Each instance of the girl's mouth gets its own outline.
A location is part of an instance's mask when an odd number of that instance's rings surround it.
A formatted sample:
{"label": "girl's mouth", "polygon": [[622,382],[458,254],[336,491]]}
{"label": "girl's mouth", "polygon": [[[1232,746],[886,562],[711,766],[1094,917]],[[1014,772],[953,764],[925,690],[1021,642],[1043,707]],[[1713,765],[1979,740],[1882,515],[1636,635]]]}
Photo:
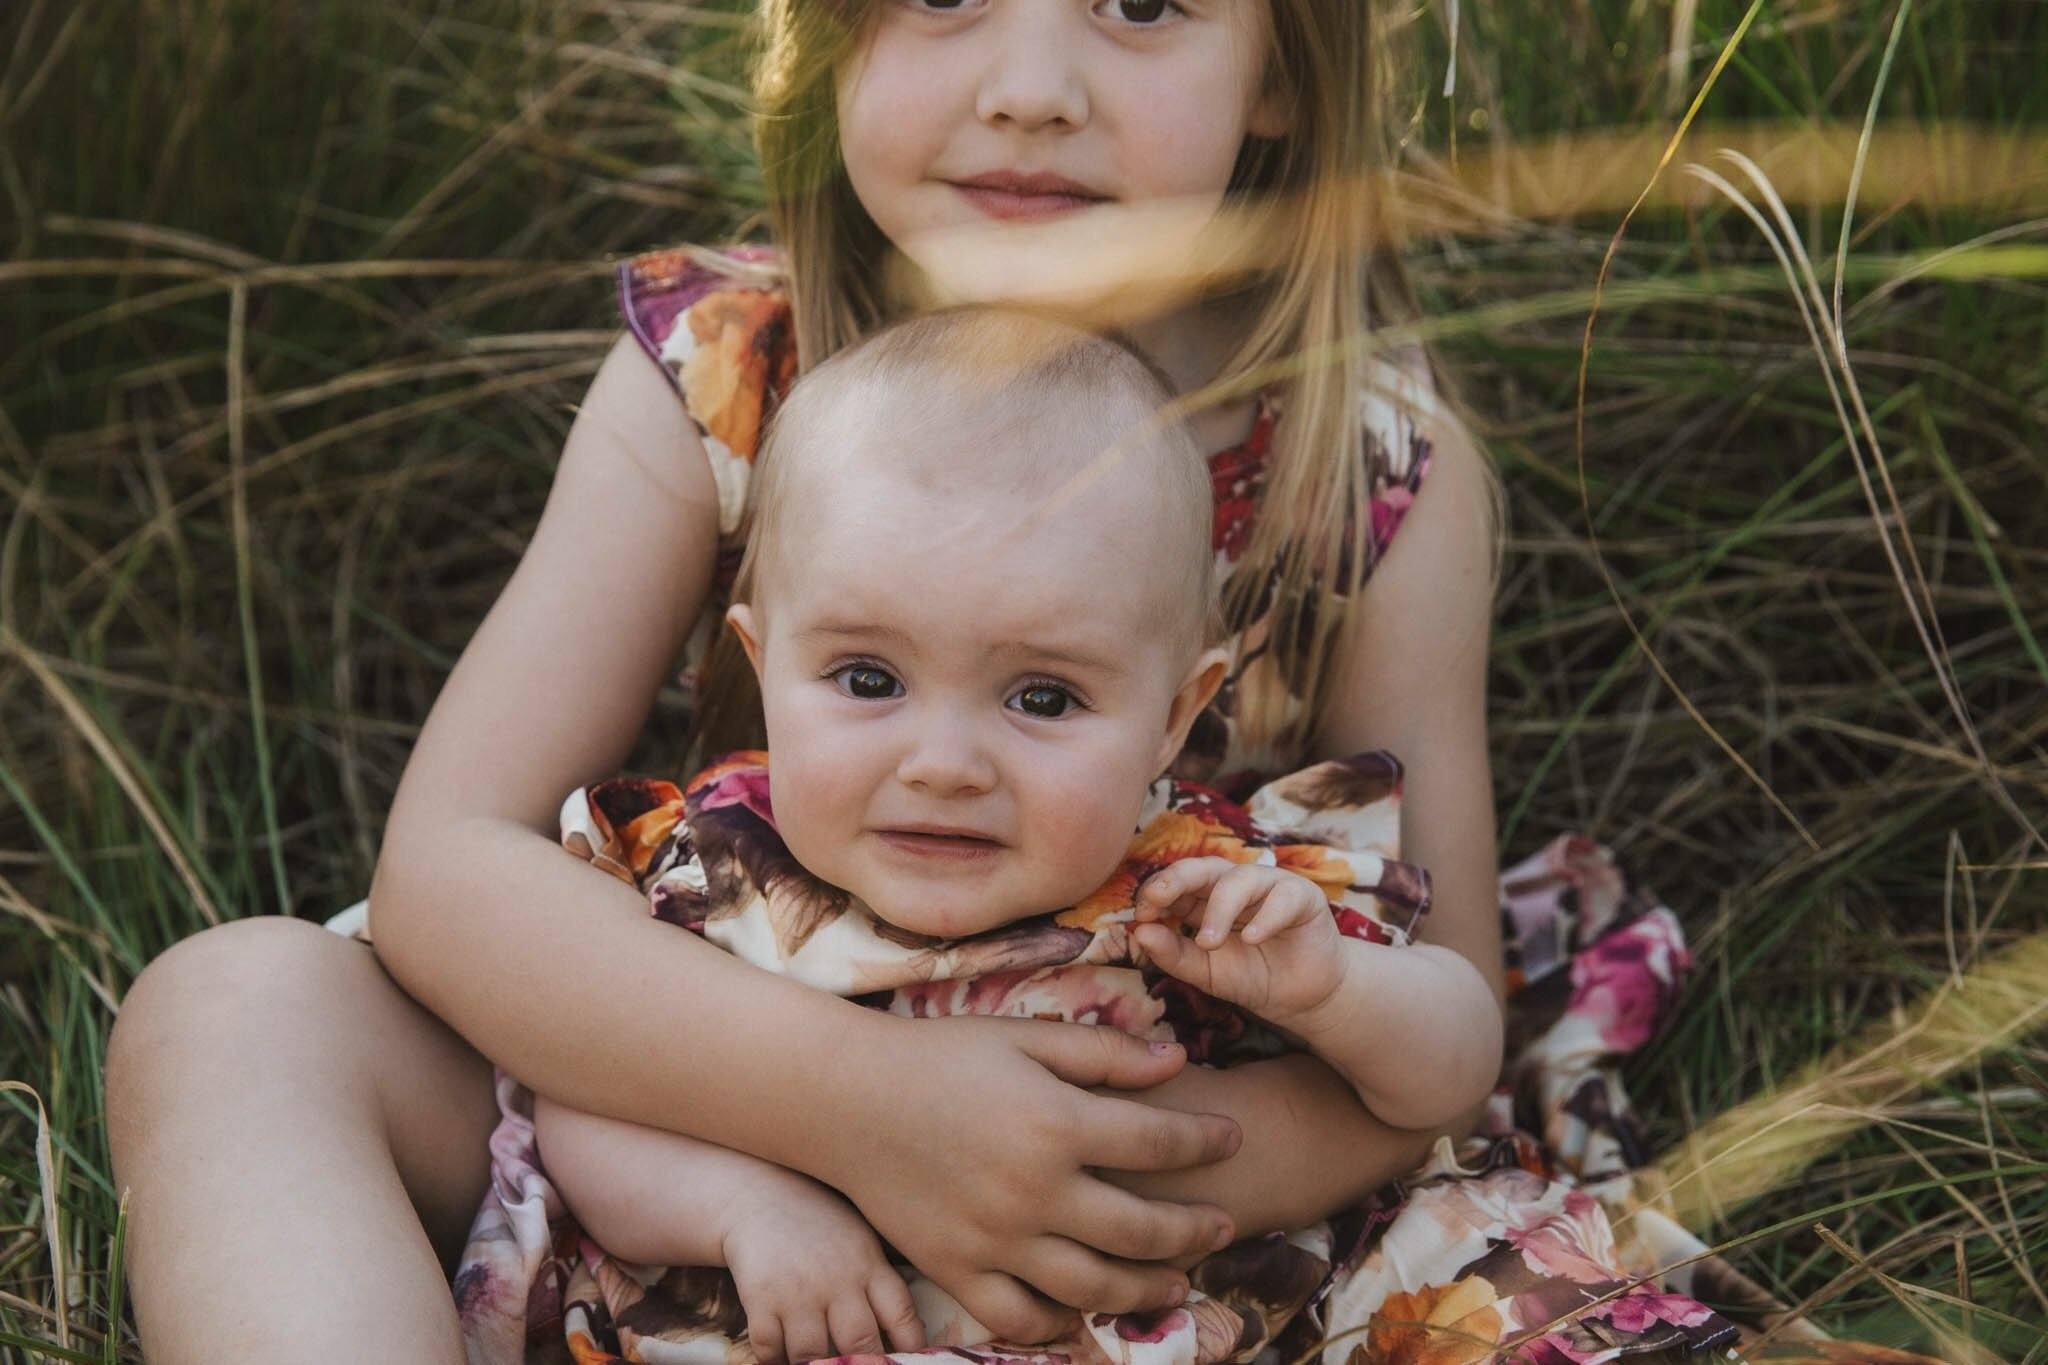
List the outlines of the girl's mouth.
{"label": "girl's mouth", "polygon": [[1047,218],[1075,212],[1107,201],[1106,197],[1056,175],[997,172],[948,183],[975,208],[988,217],[1004,220]]}

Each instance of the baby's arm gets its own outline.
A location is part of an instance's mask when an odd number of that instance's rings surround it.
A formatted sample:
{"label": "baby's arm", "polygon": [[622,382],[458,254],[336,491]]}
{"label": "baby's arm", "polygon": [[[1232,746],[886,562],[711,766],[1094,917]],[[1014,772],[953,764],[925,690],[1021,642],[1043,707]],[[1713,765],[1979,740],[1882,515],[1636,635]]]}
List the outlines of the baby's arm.
{"label": "baby's arm", "polygon": [[[1426,945],[1396,947],[1340,936],[1322,889],[1298,874],[1281,868],[1210,857],[1178,861],[1152,876],[1139,893],[1137,940],[1160,969],[1220,998],[1233,1001],[1301,1042],[1351,1083],[1371,1113],[1394,1128],[1427,1129],[1450,1123],[1486,1096],[1499,1073],[1501,1028],[1499,1010],[1488,984],[1472,965],[1450,949]],[[1186,921],[1192,938],[1160,920]]]}
{"label": "baby's arm", "polygon": [[734,1277],[751,1344],[762,1361],[802,1361],[830,1355],[880,1354],[884,1334],[897,1350],[918,1350],[924,1345],[921,1325],[902,1276],[890,1266],[872,1229],[843,1197],[807,1177],[768,1162],[688,1137],[586,1113],[535,1097],[536,1140],[550,1177],[584,1231],[613,1255],[648,1265],[727,1266]]}
{"label": "baby's arm", "polygon": [[[1485,458],[1453,420],[1434,422],[1435,459],[1394,543],[1355,605],[1356,625],[1321,710],[1310,759],[1386,749],[1406,761],[1400,836],[1403,859],[1430,870],[1433,902],[1421,940],[1455,950],[1491,984],[1496,1000],[1505,992],[1485,696],[1497,529]],[[1375,1119],[1350,1085],[1317,1056],[1297,1054],[1219,1071],[1192,1067],[1142,1096],[1150,1104],[1232,1114],[1245,1131],[1241,1150],[1224,1162],[1191,1170],[1114,1176],[1120,1185],[1155,1198],[1212,1200],[1227,1208],[1243,1231],[1297,1226],[1351,1204],[1386,1181],[1410,1171],[1428,1152],[1436,1134],[1391,1127]],[[1477,1104],[1440,1130],[1455,1136],[1470,1130],[1482,1107]]]}

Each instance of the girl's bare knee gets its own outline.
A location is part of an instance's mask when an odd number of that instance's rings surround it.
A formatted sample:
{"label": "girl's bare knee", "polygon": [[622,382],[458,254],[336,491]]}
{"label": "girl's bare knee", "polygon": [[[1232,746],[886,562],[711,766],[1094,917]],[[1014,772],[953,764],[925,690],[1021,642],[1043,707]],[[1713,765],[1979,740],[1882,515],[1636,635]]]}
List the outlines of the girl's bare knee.
{"label": "girl's bare knee", "polygon": [[226,1063],[246,1064],[267,1055],[284,1056],[335,1016],[334,1006],[364,969],[364,948],[310,923],[276,915],[228,922],[176,943],[147,966],[124,998],[107,1047],[106,1080],[108,1119],[116,1125],[163,1087],[179,1087],[192,1066],[219,1067]]}

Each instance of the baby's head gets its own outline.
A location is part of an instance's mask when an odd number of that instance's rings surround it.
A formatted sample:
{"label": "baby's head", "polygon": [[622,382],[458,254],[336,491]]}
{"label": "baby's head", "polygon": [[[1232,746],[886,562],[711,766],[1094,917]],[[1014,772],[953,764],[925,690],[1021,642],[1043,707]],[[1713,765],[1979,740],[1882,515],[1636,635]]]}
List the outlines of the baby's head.
{"label": "baby's head", "polygon": [[1223,653],[1209,647],[1212,500],[1204,460],[1183,427],[1158,415],[1168,393],[1144,361],[1112,341],[1015,311],[950,311],[900,323],[810,372],[788,395],[763,450],[755,491],[756,518],[731,620],[760,678],[777,824],[792,853],[811,873],[860,897],[885,921],[912,931],[954,938],[1077,902],[1113,872],[1132,835],[1148,784],[1167,766],[1223,675]]}

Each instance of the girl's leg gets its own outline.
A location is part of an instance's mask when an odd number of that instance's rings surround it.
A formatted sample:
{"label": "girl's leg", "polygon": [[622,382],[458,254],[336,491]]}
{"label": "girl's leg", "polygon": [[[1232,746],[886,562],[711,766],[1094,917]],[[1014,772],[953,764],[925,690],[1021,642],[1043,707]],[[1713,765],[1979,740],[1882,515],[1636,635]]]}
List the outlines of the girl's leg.
{"label": "girl's leg", "polygon": [[389,980],[368,948],[300,920],[265,918],[228,923],[174,946],[146,969],[127,995],[108,1048],[107,1113],[117,1184],[130,1192],[127,1256],[131,1292],[148,1359],[156,1365],[227,1359],[462,1361],[463,1354],[444,1266],[459,1249],[488,1179],[487,1141],[496,1119],[489,1064]]}

